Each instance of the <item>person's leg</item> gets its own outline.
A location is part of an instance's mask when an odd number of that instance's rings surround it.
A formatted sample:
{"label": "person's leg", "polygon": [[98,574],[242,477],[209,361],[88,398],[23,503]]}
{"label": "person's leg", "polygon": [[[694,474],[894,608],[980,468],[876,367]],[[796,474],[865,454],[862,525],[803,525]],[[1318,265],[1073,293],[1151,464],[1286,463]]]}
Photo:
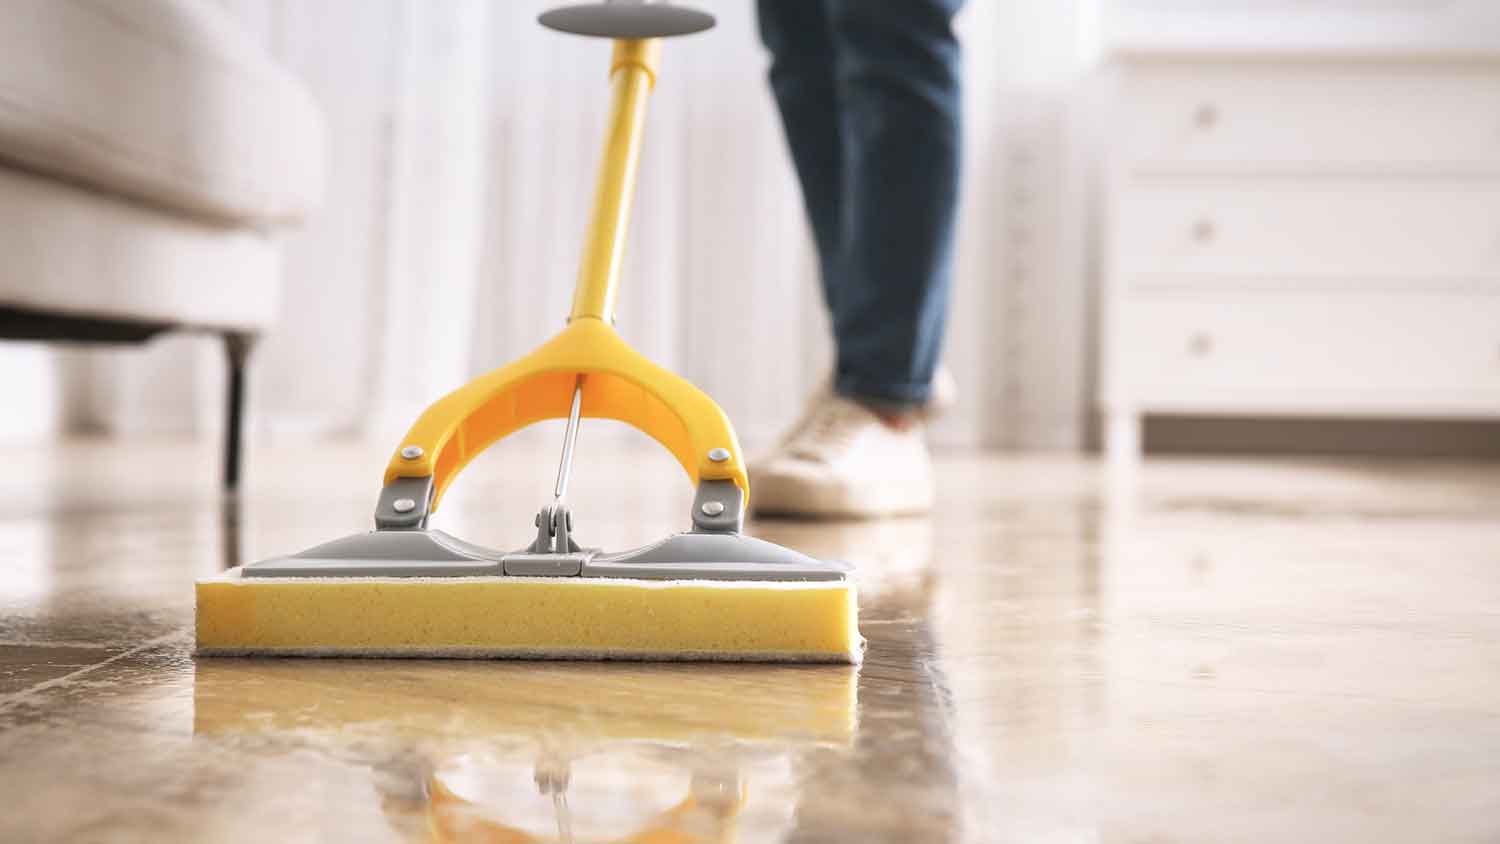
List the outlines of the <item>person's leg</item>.
{"label": "person's leg", "polygon": [[837,266],[843,222],[841,205],[844,194],[842,143],[834,76],[834,51],[824,0],[757,0],[761,38],[771,53],[770,84],[777,103],[818,251],[825,301],[831,311],[840,307],[837,289],[841,276]]}
{"label": "person's leg", "polygon": [[958,95],[957,45],[949,25],[958,0],[760,0],[762,35],[774,54],[771,77],[819,250],[823,284],[839,352],[833,387],[814,394],[800,420],[768,455],[751,463],[757,513],[870,517],[930,510],[934,483],[921,423],[909,411],[928,402],[943,330],[958,176]]}
{"label": "person's leg", "polygon": [[921,406],[929,400],[946,322],[959,180],[961,119],[959,49],[951,24],[962,0],[825,0],[837,52],[836,85],[843,145],[841,255],[838,259],[839,295],[830,303],[837,346],[836,391],[886,412]]}

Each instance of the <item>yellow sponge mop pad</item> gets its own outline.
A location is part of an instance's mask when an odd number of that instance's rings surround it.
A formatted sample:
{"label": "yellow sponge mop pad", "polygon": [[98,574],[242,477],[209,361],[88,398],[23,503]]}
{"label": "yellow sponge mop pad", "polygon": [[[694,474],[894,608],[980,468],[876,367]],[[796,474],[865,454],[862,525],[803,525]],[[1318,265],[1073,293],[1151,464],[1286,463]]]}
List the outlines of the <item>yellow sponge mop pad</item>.
{"label": "yellow sponge mop pad", "polygon": [[239,568],[197,582],[197,649],[203,655],[365,656],[818,662],[859,663],[864,643],[858,632],[855,588],[850,581],[793,582],[680,580],[676,581],[563,577],[345,577],[243,578]]}

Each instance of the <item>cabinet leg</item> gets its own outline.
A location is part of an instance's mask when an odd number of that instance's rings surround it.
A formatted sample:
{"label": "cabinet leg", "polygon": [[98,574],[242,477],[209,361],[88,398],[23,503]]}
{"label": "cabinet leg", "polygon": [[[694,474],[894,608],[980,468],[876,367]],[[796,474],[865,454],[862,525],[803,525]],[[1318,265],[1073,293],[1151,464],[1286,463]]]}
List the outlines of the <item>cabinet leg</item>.
{"label": "cabinet leg", "polygon": [[1140,414],[1134,411],[1112,410],[1107,413],[1105,433],[1105,450],[1107,460],[1111,466],[1123,468],[1137,465],[1142,455],[1142,419]]}

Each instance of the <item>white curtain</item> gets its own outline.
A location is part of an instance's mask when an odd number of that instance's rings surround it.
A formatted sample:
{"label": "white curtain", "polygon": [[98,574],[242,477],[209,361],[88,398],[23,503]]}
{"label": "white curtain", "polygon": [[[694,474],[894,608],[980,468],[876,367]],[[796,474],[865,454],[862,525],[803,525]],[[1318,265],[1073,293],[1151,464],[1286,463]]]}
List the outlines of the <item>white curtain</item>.
{"label": "white curtain", "polygon": [[[371,433],[393,437],[431,400],[466,379],[528,350],[560,327],[568,306],[604,119],[608,44],[544,31],[533,20],[550,3],[471,0],[223,0],[228,8],[311,87],[327,114],[331,143],[329,194],[323,210],[286,243],[284,297],[279,327],[256,350],[251,378],[251,435]],[[746,442],[764,441],[785,423],[828,365],[829,348],[800,201],[764,76],[766,62],[756,35],[752,1],[706,3],[720,19],[716,31],[668,43],[651,111],[620,307],[620,332],[645,354],[695,380],[726,407]],[[959,21],[966,52],[967,159],[954,313],[946,359],[960,381],[961,404],[934,432],[942,445],[1072,448],[1082,443],[1087,401],[1088,299],[1083,234],[1086,170],[1070,107],[1091,21],[1089,0],[972,0]],[[223,354],[208,339],[180,336],[135,352],[70,352],[62,362],[65,415],[72,424],[124,432],[218,431]]]}

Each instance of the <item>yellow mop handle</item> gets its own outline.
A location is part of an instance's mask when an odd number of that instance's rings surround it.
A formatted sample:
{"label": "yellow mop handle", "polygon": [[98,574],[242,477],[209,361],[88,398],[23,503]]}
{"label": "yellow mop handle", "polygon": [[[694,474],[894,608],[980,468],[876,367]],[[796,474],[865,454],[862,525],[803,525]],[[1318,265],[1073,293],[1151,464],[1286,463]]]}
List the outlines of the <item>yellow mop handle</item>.
{"label": "yellow mop handle", "polygon": [[[400,478],[432,477],[431,510],[435,510],[449,484],[473,457],[507,434],[543,419],[568,418],[579,376],[587,376],[579,410],[583,417],[617,419],[649,435],[674,454],[695,484],[705,480],[732,480],[748,498],[749,483],[738,442],[727,416],[710,397],[681,377],[654,364],[630,347],[611,327],[648,95],[655,82],[659,39],[616,40],[611,65],[612,103],[593,210],[588,225],[569,324],[554,338],[522,358],[470,381],[432,404],[413,425],[389,462],[383,483],[388,485]],[[427,514],[426,501],[409,513],[415,523]]]}
{"label": "yellow mop handle", "polygon": [[607,134],[597,181],[593,208],[584,242],[570,319],[591,317],[609,323],[613,322],[622,257],[639,157],[648,95],[655,82],[660,51],[660,39],[615,40],[610,72],[612,99]]}

